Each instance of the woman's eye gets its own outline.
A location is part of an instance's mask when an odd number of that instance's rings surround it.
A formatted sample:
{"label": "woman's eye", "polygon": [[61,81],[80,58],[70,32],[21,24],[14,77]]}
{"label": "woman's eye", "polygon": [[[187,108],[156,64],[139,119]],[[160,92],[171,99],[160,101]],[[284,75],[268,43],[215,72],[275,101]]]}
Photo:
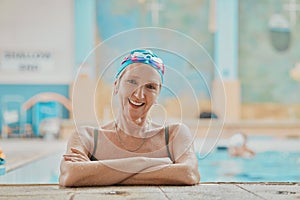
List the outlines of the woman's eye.
{"label": "woman's eye", "polygon": [[127,82],[132,84],[136,84],[138,83],[134,80],[129,80]]}
{"label": "woman's eye", "polygon": [[147,84],[146,86],[147,88],[152,90],[156,90],[156,86],[155,86],[151,84]]}

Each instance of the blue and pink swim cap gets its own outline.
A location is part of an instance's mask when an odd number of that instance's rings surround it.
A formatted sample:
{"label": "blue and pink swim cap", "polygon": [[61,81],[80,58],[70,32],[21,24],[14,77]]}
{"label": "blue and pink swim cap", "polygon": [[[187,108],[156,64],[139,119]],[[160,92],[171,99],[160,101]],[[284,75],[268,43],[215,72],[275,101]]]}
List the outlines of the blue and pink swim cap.
{"label": "blue and pink swim cap", "polygon": [[161,77],[162,83],[163,81],[163,77],[165,69],[163,61],[155,54],[150,50],[144,49],[138,49],[130,52],[130,54],[126,57],[124,58],[118,71],[116,75],[116,78],[118,78],[128,65],[135,63],[142,63],[147,64],[154,68],[156,70],[157,70]]}

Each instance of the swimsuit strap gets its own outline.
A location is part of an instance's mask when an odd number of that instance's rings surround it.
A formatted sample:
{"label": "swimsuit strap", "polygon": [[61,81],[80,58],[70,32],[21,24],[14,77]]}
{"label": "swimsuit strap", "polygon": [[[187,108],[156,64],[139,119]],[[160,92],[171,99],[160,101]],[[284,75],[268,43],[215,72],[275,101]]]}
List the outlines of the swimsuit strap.
{"label": "swimsuit strap", "polygon": [[97,129],[95,127],[94,132],[94,147],[92,155],[90,156],[90,160],[93,161],[97,161],[98,159],[94,157],[97,148],[98,140],[98,135],[99,133]]}
{"label": "swimsuit strap", "polygon": [[169,126],[166,126],[165,129],[165,137],[166,147],[168,155],[168,156],[173,162],[174,163],[175,163],[172,158],[169,147]]}

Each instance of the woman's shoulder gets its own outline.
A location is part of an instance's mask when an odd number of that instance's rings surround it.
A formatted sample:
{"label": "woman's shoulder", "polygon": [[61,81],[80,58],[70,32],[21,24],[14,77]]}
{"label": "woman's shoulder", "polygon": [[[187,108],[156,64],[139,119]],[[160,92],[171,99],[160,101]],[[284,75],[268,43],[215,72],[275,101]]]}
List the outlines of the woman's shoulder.
{"label": "woman's shoulder", "polygon": [[192,136],[191,132],[189,128],[186,124],[182,123],[172,123],[168,125],[169,127],[169,131],[171,139],[172,138],[191,138]]}
{"label": "woman's shoulder", "polygon": [[171,133],[172,132],[190,132],[190,130],[188,126],[186,124],[177,122],[178,123],[171,123],[167,125],[169,128]]}
{"label": "woman's shoulder", "polygon": [[105,129],[109,127],[102,126],[100,127],[90,126],[84,125],[86,126],[81,126],[77,127],[73,134],[69,139],[69,143],[73,145],[71,146],[78,145],[85,146],[86,149],[90,150],[93,146],[95,139],[95,137],[97,137],[107,131]]}
{"label": "woman's shoulder", "polygon": [[84,135],[89,136],[93,135],[94,131],[96,128],[92,126],[81,126],[77,128],[77,133],[80,135]]}
{"label": "woman's shoulder", "polygon": [[181,149],[182,152],[186,152],[186,149],[192,147],[191,145],[193,144],[196,135],[195,133],[197,132],[191,132],[189,128],[186,124],[182,123],[174,123],[170,125],[170,144],[171,142],[174,146],[173,147],[178,150]]}
{"label": "woman's shoulder", "polygon": [[93,136],[93,127],[89,126],[79,126],[81,127],[76,127],[76,128],[73,133],[70,137],[68,141],[68,148],[72,148],[70,147],[81,149],[83,150],[82,147],[87,150],[90,150]]}

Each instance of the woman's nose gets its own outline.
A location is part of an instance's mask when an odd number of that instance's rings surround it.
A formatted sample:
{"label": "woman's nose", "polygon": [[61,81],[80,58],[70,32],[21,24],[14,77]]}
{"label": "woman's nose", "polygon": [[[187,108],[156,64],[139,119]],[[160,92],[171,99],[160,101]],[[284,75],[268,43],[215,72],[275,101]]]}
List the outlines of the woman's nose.
{"label": "woman's nose", "polygon": [[144,98],[144,88],[145,87],[141,86],[139,87],[134,91],[134,95],[135,97],[140,99]]}

